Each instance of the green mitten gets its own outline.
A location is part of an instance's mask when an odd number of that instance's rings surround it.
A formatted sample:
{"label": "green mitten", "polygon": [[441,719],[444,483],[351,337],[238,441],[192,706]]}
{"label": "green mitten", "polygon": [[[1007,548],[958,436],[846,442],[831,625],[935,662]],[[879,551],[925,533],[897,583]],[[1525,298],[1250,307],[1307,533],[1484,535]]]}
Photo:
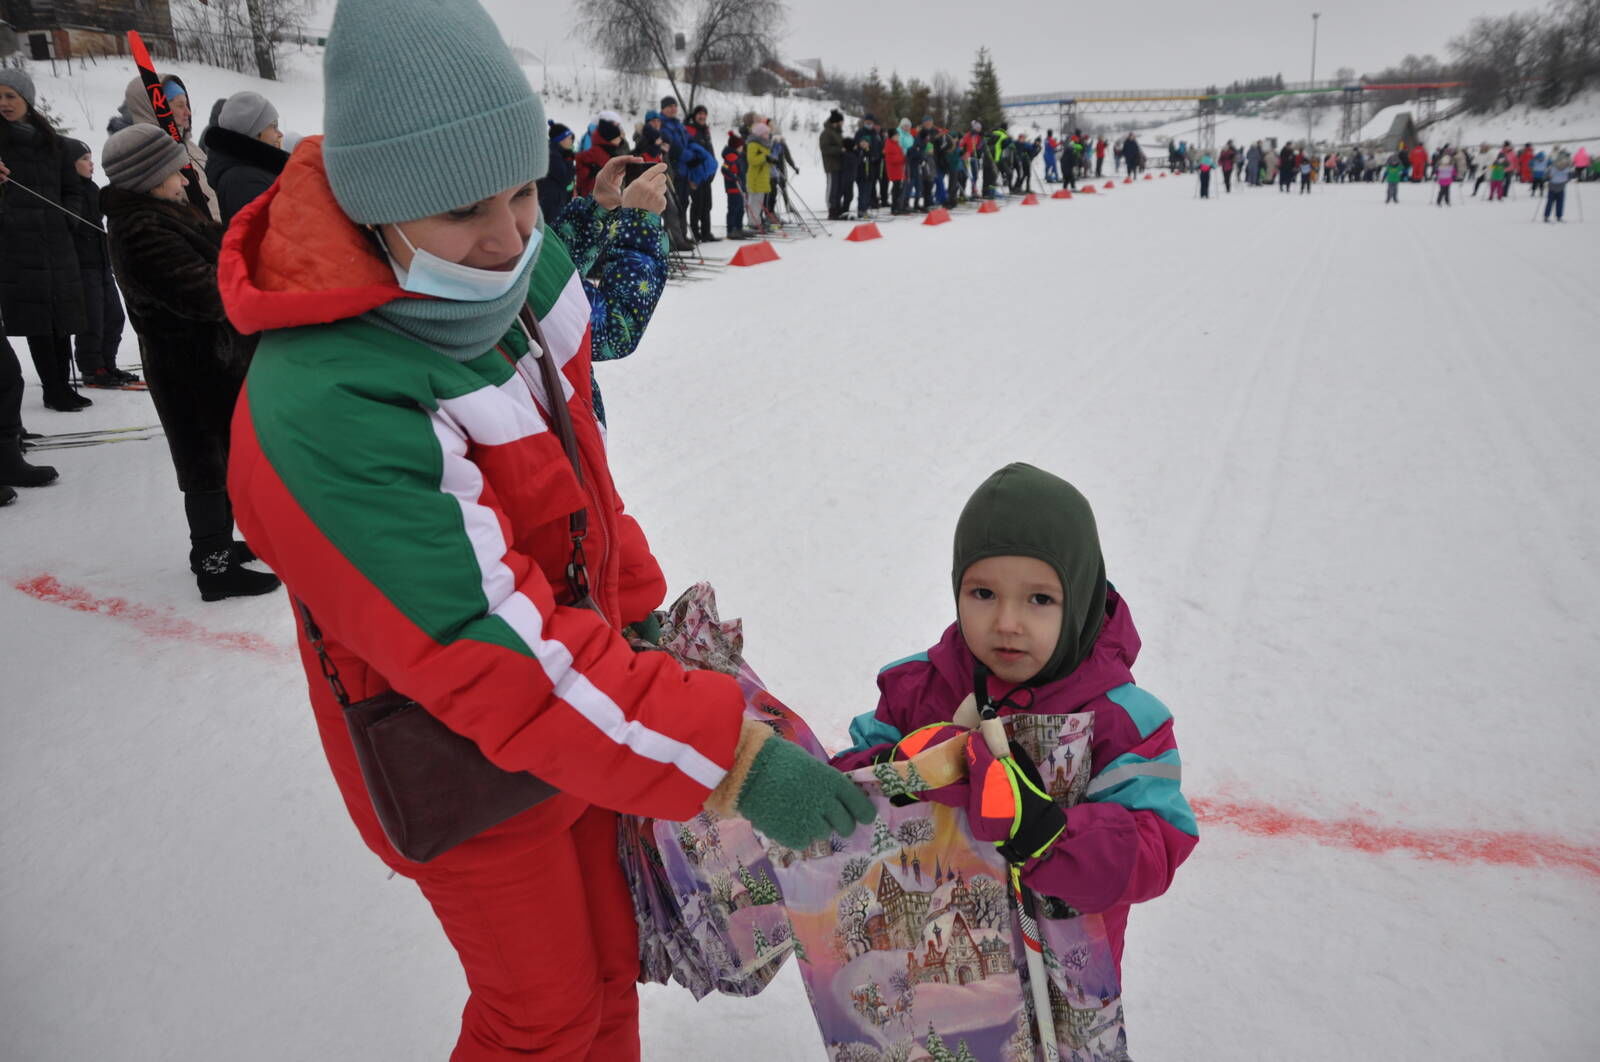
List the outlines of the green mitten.
{"label": "green mitten", "polygon": [[763,834],[789,848],[801,849],[833,833],[848,837],[857,825],[872,822],[877,814],[872,802],[844,775],[788,741],[774,737],[763,743],[751,766],[737,798],[735,809]]}

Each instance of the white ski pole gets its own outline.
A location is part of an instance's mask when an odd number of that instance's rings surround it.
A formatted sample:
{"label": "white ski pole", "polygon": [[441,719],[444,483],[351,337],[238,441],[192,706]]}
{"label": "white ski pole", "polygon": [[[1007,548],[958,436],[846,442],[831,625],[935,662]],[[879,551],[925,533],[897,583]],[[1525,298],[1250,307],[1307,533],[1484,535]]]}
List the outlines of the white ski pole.
{"label": "white ski pole", "polygon": [[[1059,1062],[1060,1056],[1049,996],[1049,983],[1042,952],[1042,935],[1038,924],[1036,896],[1021,883],[1019,864],[1010,866],[1013,906],[1023,938],[1038,1040],[1044,1062]],[[980,685],[979,690],[984,696],[980,711],[979,731],[992,754],[998,759],[1011,759],[1010,746],[1001,720],[984,687]]]}

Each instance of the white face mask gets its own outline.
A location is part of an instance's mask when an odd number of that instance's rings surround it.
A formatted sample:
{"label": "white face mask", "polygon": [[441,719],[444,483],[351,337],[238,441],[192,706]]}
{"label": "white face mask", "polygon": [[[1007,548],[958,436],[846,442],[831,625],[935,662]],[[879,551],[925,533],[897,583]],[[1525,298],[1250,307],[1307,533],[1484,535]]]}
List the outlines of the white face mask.
{"label": "white face mask", "polygon": [[414,254],[409,269],[403,269],[389,256],[389,263],[403,290],[456,301],[481,302],[492,301],[507,294],[520,279],[542,242],[543,230],[536,227],[528,237],[525,248],[516,264],[509,270],[485,270],[446,261],[428,251],[416,248],[396,223],[393,228]]}

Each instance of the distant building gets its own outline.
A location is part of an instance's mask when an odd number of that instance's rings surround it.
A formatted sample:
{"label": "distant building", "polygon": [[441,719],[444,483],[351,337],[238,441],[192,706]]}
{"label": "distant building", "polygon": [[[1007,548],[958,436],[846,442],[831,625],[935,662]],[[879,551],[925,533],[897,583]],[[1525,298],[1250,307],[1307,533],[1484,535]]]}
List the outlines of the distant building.
{"label": "distant building", "polygon": [[14,28],[22,52],[34,60],[67,59],[89,56],[128,54],[126,35],[129,30],[137,30],[153,54],[173,56],[176,52],[169,0],[0,0],[0,20]]}

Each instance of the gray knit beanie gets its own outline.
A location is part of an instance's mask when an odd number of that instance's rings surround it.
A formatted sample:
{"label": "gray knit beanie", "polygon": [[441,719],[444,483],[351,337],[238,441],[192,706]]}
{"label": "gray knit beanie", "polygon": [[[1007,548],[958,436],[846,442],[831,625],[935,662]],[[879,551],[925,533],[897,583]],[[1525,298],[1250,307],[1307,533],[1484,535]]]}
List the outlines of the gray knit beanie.
{"label": "gray knit beanie", "polygon": [[13,68],[2,68],[0,72],[0,84],[12,88],[17,94],[21,96],[30,107],[34,107],[36,103],[36,92],[34,84],[25,70]]}
{"label": "gray knit beanie", "polygon": [[452,0],[448,18],[441,18],[438,0],[339,0],[325,50],[324,157],[333,194],[347,216],[359,224],[379,224],[418,219],[471,204],[546,174],[549,150],[544,109],[487,13],[476,0]]}
{"label": "gray knit beanie", "polygon": [[257,137],[269,126],[278,121],[278,113],[275,108],[266,98],[255,92],[246,90],[233,94],[222,105],[215,122],[220,127],[248,137]]}
{"label": "gray knit beanie", "polygon": [[106,142],[102,152],[102,167],[111,186],[142,193],[147,193],[190,162],[183,148],[159,127],[140,123],[129,126],[112,135]]}

